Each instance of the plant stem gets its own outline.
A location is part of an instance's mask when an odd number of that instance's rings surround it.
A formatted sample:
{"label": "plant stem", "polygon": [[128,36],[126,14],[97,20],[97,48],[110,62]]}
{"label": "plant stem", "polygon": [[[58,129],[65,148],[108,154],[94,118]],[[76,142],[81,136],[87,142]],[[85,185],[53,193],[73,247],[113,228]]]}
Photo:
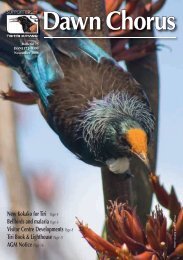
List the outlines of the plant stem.
{"label": "plant stem", "polygon": [[[120,199],[118,200],[124,202],[128,201],[130,205],[133,205],[133,203],[132,180],[130,179],[124,180],[124,177],[119,175],[114,174],[106,167],[101,168],[102,174],[103,187],[104,201],[105,211],[107,214],[107,209],[110,200],[115,201],[113,200]],[[79,8],[80,16],[84,17],[89,16],[97,16],[101,18],[102,22],[102,30],[100,31],[92,31],[88,28],[85,32],[87,36],[108,36],[108,31],[106,23],[106,19],[105,4],[103,0],[80,0],[79,3]],[[111,54],[111,51],[109,39],[94,39],[95,43],[101,46],[104,50],[110,54]]]}
{"label": "plant stem", "polygon": [[[131,72],[135,79],[142,85],[144,90],[148,97],[154,114],[156,119],[155,134],[154,133],[153,141],[149,149],[149,156],[151,167],[153,172],[155,172],[156,168],[157,147],[158,137],[158,121],[159,87],[159,79],[158,70],[157,55],[155,51],[154,53],[143,58],[132,61],[126,63],[128,71]],[[149,180],[148,172],[139,160],[134,158],[132,161],[131,167],[133,174],[135,177],[133,180],[133,189],[135,192],[134,196],[135,200],[135,205],[137,205],[137,213],[141,219],[142,223],[145,223],[147,214],[151,213],[150,212],[152,200],[152,189]],[[140,39],[136,40],[132,39],[128,42],[130,47],[141,44],[147,43],[148,40]],[[150,37],[154,36],[153,30],[151,31],[145,31],[141,32],[141,36],[150,36]],[[145,0],[146,3],[152,1]]]}

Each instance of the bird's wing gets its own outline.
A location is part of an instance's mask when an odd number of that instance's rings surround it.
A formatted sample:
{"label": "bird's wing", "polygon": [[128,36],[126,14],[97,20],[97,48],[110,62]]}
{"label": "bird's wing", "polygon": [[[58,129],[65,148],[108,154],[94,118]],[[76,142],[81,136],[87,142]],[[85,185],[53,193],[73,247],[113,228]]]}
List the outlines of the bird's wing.
{"label": "bird's wing", "polygon": [[76,57],[76,58],[80,57],[84,55],[88,56],[98,62],[100,62],[102,58],[106,58],[107,59],[112,60],[112,57],[108,55],[105,51],[88,38],[83,38],[81,37],[86,37],[84,33],[83,32],[79,30],[79,31],[73,29],[70,31],[63,31],[59,30],[56,35],[58,35],[55,37],[72,37],[74,38],[69,38],[63,39],[65,38],[57,39],[52,39],[53,44],[57,50],[58,50],[64,54],[68,55],[70,57]]}
{"label": "bird's wing", "polygon": [[42,101],[45,106],[48,106],[48,98],[52,93],[52,86],[59,83],[62,78],[63,80],[64,74],[50,46],[46,41],[42,40],[41,39],[39,49],[39,53],[37,54],[30,53],[29,55],[25,55],[25,66],[28,70],[28,74],[31,74],[32,77],[38,93]]}
{"label": "bird's wing", "polygon": [[[53,82],[63,79],[64,75],[60,66],[57,61],[54,50],[57,50],[56,54],[63,54],[71,58],[79,58],[82,56],[86,56],[93,59],[97,62],[104,62],[105,59],[111,62],[115,62],[111,56],[109,55],[101,48],[92,41],[87,38],[86,37],[81,30],[66,30],[64,31],[59,29],[51,31],[50,33],[44,31],[42,26],[42,22],[40,22],[41,32],[44,39],[40,40],[40,47],[39,54],[36,61],[31,74],[36,75],[40,75],[35,78],[39,94],[41,98],[46,106],[48,105],[48,96],[51,95],[53,87]],[[55,38],[44,38],[46,37],[57,37]],[[44,81],[48,85],[43,85]],[[58,85],[61,86],[61,84]]]}
{"label": "bird's wing", "polygon": [[[25,83],[33,83],[34,90],[38,92],[43,103],[46,107],[48,104],[48,97],[52,92],[53,86],[64,77],[63,72],[55,56],[55,49],[62,54],[64,54],[71,58],[78,58],[84,55],[91,58],[97,62],[99,62],[103,59],[113,61],[112,57],[110,56],[103,50],[92,41],[88,39],[84,35],[81,30],[69,30],[63,31],[59,29],[53,31],[49,34],[44,31],[41,22],[40,23],[41,31],[40,29],[39,46],[39,50],[38,54],[34,54],[34,50],[30,48],[30,54],[20,55],[16,55],[17,57],[15,59],[14,51],[15,41],[17,41],[17,46],[21,45],[21,39],[13,40],[8,39],[6,34],[6,14],[3,14],[1,18],[0,39],[0,54],[2,53],[1,61],[14,68],[20,73]],[[58,37],[60,39],[45,39],[45,36]],[[64,37],[70,37],[68,38],[62,38]]]}
{"label": "bird's wing", "polygon": [[[105,58],[114,61],[112,57],[109,55],[101,48],[97,45],[91,40],[87,38],[85,34],[79,29],[75,29],[71,28],[71,30],[63,30],[59,29],[47,31],[45,36],[50,37],[50,38],[49,42],[59,51],[64,54],[67,55],[72,58],[72,57],[76,58],[85,55],[90,57],[95,60],[95,61],[100,62],[102,58]],[[63,12],[60,13],[61,16],[71,16],[71,14]],[[50,19],[49,20],[50,24],[51,24],[55,23]],[[73,15],[72,15],[77,21],[78,17]],[[43,24],[42,23],[41,27],[43,28]]]}

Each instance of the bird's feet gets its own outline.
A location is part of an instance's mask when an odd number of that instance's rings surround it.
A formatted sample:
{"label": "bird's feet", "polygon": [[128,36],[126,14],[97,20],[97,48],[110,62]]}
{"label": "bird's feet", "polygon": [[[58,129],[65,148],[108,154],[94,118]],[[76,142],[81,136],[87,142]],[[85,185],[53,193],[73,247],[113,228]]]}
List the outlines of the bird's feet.
{"label": "bird's feet", "polygon": [[13,91],[13,90],[11,86],[8,86],[8,90],[6,91],[0,90],[0,98],[2,98],[4,100],[9,100],[9,98],[11,98]]}
{"label": "bird's feet", "polygon": [[6,91],[0,90],[0,98],[3,98],[1,99],[6,100],[22,104],[27,105],[32,105],[37,103],[38,101],[38,95],[36,93],[32,92],[20,92],[15,90],[10,86],[8,86],[8,90]]}

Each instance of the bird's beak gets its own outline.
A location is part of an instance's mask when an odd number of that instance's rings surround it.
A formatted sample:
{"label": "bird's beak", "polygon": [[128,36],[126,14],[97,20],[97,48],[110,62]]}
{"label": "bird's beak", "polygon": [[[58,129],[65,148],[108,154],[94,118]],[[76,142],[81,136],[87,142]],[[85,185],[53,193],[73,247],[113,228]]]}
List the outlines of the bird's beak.
{"label": "bird's beak", "polygon": [[138,153],[140,154],[134,153],[144,164],[148,170],[150,172],[151,172],[151,168],[149,160],[146,154],[144,153]]}

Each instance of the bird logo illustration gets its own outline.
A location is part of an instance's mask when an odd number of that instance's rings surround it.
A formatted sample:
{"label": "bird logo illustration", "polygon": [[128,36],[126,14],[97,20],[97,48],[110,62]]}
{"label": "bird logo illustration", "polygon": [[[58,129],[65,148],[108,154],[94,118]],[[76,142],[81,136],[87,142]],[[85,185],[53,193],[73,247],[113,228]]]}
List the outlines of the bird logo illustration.
{"label": "bird logo illustration", "polygon": [[[7,18],[7,31],[10,33],[38,33],[38,19],[36,15],[8,15]],[[17,22],[20,26],[20,27],[17,26]]]}

